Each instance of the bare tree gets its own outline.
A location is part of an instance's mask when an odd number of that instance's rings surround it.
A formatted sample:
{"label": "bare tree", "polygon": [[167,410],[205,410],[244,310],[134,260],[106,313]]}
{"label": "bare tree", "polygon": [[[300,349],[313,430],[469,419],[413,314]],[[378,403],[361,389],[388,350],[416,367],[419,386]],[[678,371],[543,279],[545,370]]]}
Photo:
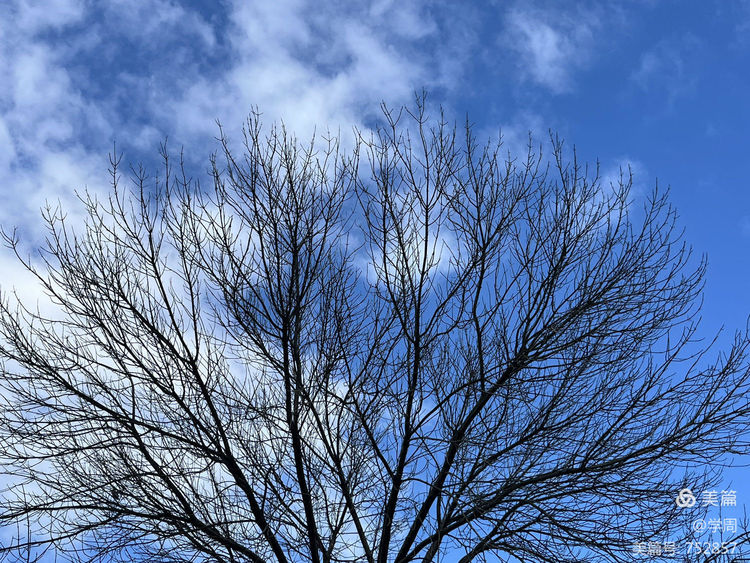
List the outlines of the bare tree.
{"label": "bare tree", "polygon": [[746,334],[738,334],[725,352],[715,352],[697,337],[704,261],[692,259],[663,192],[633,201],[629,174],[609,185],[552,137],[549,159],[531,144],[523,160],[505,157],[501,141],[479,145],[468,123],[462,130],[428,118],[420,100],[415,111],[385,112],[383,124],[373,135],[358,133],[354,150],[343,152],[336,137],[303,146],[281,127],[264,134],[257,114],[249,118],[240,157],[223,134],[209,190],[196,185],[163,149],[164,175],[152,181],[138,168],[131,191],[119,186],[118,157],[111,157],[113,188],[109,199],[81,198],[89,213],[85,228],[74,229],[58,209],[47,209],[48,242],[37,258],[26,257],[12,233],[5,239],[58,307],[48,316],[4,292],[0,309],[0,347],[4,412],[0,429],[5,483],[0,519],[6,530],[2,551],[33,559],[48,550],[78,560],[389,562],[426,561],[638,561],[632,544],[655,538],[688,538],[685,515],[673,501],[679,488],[712,484],[725,456],[742,452],[750,413]]}

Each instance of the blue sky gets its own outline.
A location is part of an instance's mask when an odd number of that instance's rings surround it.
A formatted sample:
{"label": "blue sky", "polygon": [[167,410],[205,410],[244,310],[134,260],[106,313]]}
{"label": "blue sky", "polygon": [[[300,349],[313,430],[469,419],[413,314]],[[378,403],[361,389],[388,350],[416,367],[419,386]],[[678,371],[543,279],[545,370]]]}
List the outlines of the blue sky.
{"label": "blue sky", "polygon": [[[697,255],[708,255],[703,334],[708,338],[724,325],[729,333],[745,325],[750,308],[748,252],[750,248],[750,184],[747,170],[750,126],[750,1],[494,2],[309,2],[300,0],[191,2],[160,0],[47,0],[40,2],[9,0],[0,6],[0,225],[17,226],[32,240],[40,235],[39,209],[46,199],[58,200],[76,217],[74,189],[107,190],[107,154],[115,140],[128,161],[154,162],[159,142],[168,136],[173,147],[184,145],[191,163],[205,168],[217,134],[216,118],[235,133],[253,105],[270,121],[281,118],[304,138],[316,126],[345,132],[370,124],[381,100],[393,106],[411,102],[415,90],[427,89],[432,101],[460,120],[467,112],[480,133],[502,131],[511,149],[522,146],[530,129],[542,139],[550,128],[577,147],[580,158],[600,161],[605,177],[615,177],[619,167],[632,167],[638,198],[656,185],[671,186],[672,200]],[[10,282],[31,293],[18,267],[5,252],[0,257],[3,286]]]}
{"label": "blue sky", "polygon": [[750,308],[745,260],[750,239],[750,198],[744,164],[750,115],[746,101],[750,75],[750,2],[704,2],[518,3],[348,2],[172,2],[165,0],[115,0],[104,3],[73,0],[4,3],[0,10],[0,207],[0,222],[33,229],[45,198],[70,200],[74,188],[102,189],[106,184],[106,155],[115,139],[128,160],[152,161],[159,142],[169,135],[173,146],[185,145],[193,162],[201,164],[215,147],[216,119],[236,130],[253,104],[270,120],[281,118],[303,137],[316,125],[348,132],[353,124],[366,126],[382,100],[396,106],[410,101],[414,91],[426,87],[432,100],[460,119],[467,112],[480,131],[494,132],[501,127],[510,148],[524,141],[528,129],[543,137],[549,128],[561,134],[587,160],[599,159],[606,175],[630,163],[643,194],[658,181],[672,187],[672,198],[696,251],[710,256],[705,311],[706,328],[743,327]]}

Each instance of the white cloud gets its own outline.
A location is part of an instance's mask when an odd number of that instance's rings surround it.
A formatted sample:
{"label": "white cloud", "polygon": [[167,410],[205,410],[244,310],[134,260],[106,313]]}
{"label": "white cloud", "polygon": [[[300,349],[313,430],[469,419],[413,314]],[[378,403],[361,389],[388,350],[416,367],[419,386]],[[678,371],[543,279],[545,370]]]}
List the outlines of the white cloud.
{"label": "white cloud", "polygon": [[26,31],[34,33],[47,28],[58,28],[79,21],[83,16],[85,3],[80,0],[47,0],[43,2],[21,2],[17,9],[17,17],[14,22],[17,27]]}
{"label": "white cloud", "polygon": [[108,183],[106,154],[114,137],[118,146],[151,155],[166,134],[187,147],[204,170],[207,153],[216,149],[217,117],[234,133],[254,105],[263,112],[265,123],[283,118],[289,129],[304,139],[315,127],[350,134],[352,124],[362,126],[377,114],[380,101],[395,105],[411,102],[414,91],[425,87],[454,88],[471,44],[465,26],[455,17],[445,34],[431,4],[423,1],[405,4],[389,0],[379,0],[367,6],[342,3],[323,7],[299,0],[229,3],[226,18],[209,16],[169,0],[119,0],[97,5],[81,0],[53,0],[38,4],[17,0],[0,9],[0,123],[0,226],[19,226],[30,244],[38,243],[45,232],[38,212],[47,200],[60,203],[74,222],[81,222],[75,190],[105,191]]}
{"label": "white cloud", "polygon": [[418,3],[405,6],[391,2],[379,2],[367,10],[343,6],[311,11],[310,3],[289,0],[275,3],[235,3],[231,12],[231,43],[235,63],[219,77],[200,77],[179,99],[176,106],[165,106],[164,111],[180,117],[177,122],[183,135],[216,134],[213,119],[218,118],[227,125],[239,124],[252,106],[260,107],[266,121],[283,120],[304,139],[316,127],[348,132],[352,125],[362,123],[364,108],[371,110],[382,101],[397,104],[409,102],[414,91],[424,86],[447,85],[448,77],[434,74],[435,61],[442,58],[438,53],[418,52],[412,43],[432,35],[439,52],[441,38],[437,37],[438,26],[425,7]]}
{"label": "white cloud", "polygon": [[[148,90],[157,82],[145,72],[128,82],[129,73],[124,70],[117,75],[119,83],[95,84],[96,78],[70,63],[81,50],[86,51],[92,62],[100,63],[113,55],[110,65],[125,68],[130,52],[117,52],[111,45],[120,39],[102,31],[102,22],[134,44],[156,44],[167,35],[175,39],[199,37],[209,49],[215,42],[212,28],[198,16],[167,0],[115,0],[94,15],[92,5],[84,1],[56,0],[42,3],[16,2],[6,6],[0,29],[0,78],[5,86],[0,92],[0,194],[4,203],[0,208],[0,224],[8,228],[18,224],[30,236],[38,239],[43,233],[39,210],[46,200],[58,201],[74,215],[78,207],[75,192],[86,187],[94,191],[108,184],[106,155],[116,134],[133,139],[142,147],[149,142],[148,151],[153,151],[167,132],[154,132],[152,126],[133,124],[129,114],[116,105],[115,93],[138,106],[169,102],[168,96]],[[77,29],[72,36],[61,39],[57,34]],[[183,61],[175,58],[172,63],[179,65]],[[98,88],[99,96],[91,95]]]}
{"label": "white cloud", "polygon": [[577,10],[568,6],[564,9],[542,9],[526,6],[510,9],[506,16],[506,24],[501,42],[502,47],[509,48],[518,55],[517,64],[522,77],[546,88],[555,93],[562,93],[572,90],[574,72],[587,67],[593,56],[598,33],[602,31],[604,22],[600,14],[592,10]]}
{"label": "white cloud", "polygon": [[78,3],[58,1],[51,4],[49,12],[44,15],[24,4],[14,25],[4,25],[0,51],[0,60],[5,86],[0,93],[0,148],[0,192],[5,203],[0,209],[0,224],[6,227],[21,225],[29,232],[39,235],[39,208],[48,197],[70,203],[75,199],[73,190],[90,183],[91,173],[101,166],[83,148],[78,136],[83,125],[101,132],[102,128],[99,112],[83,98],[81,90],[71,79],[67,71],[60,64],[59,55],[37,35],[42,30],[77,22],[81,15]]}
{"label": "white cloud", "polygon": [[14,161],[16,156],[15,146],[7,125],[3,119],[0,119],[0,170],[7,170]]}
{"label": "white cloud", "polygon": [[173,35],[183,34],[186,39],[199,38],[205,45],[210,47],[214,45],[216,41],[215,33],[211,25],[194,12],[189,11],[178,3],[174,3],[167,0],[108,0],[106,10],[117,19],[118,31],[126,36],[131,40],[139,40],[149,42],[156,42],[162,39],[164,34]]}

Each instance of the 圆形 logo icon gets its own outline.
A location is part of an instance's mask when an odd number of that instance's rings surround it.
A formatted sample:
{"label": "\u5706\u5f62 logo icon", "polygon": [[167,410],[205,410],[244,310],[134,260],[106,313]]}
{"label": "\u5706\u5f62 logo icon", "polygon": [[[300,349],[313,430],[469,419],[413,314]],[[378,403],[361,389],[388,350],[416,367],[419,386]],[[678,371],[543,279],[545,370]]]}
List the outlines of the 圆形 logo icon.
{"label": "\u5706\u5f62 logo icon", "polygon": [[694,506],[696,502],[695,496],[690,488],[685,488],[680,490],[676,498],[676,503],[678,507],[683,508],[689,508]]}

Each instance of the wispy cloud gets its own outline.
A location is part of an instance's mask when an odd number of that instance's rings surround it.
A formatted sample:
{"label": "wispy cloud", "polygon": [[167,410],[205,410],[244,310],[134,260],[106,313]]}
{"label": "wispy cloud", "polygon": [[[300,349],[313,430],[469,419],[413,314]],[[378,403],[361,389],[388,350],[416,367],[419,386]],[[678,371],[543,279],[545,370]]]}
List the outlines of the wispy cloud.
{"label": "wispy cloud", "polygon": [[632,73],[630,78],[642,91],[656,93],[660,93],[670,106],[676,98],[693,88],[695,84],[695,75],[690,73],[688,62],[701,43],[692,35],[684,35],[677,37],[663,39],[641,54],[638,65]]}
{"label": "wispy cloud", "polygon": [[352,4],[343,4],[322,9],[305,2],[288,0],[274,3],[235,3],[230,13],[230,36],[233,64],[220,76],[199,78],[180,98],[176,106],[164,109],[182,117],[178,122],[185,132],[204,131],[212,126],[207,116],[219,117],[227,123],[237,123],[252,105],[256,105],[272,120],[283,118],[303,134],[309,133],[314,125],[336,128],[362,122],[380,101],[398,104],[408,101],[416,88],[448,86],[457,77],[436,71],[446,67],[444,51],[451,42],[442,42],[437,17],[430,12],[427,4],[417,3],[405,4],[388,1],[377,2],[368,8]]}
{"label": "wispy cloud", "polygon": [[86,185],[92,160],[78,138],[83,129],[102,131],[103,124],[99,110],[86,100],[80,87],[61,64],[62,52],[52,48],[44,37],[68,26],[77,24],[83,16],[81,4],[73,1],[59,0],[45,4],[45,9],[33,8],[26,3],[5,7],[7,17],[0,40],[0,65],[4,87],[0,92],[0,191],[3,203],[0,207],[0,222],[7,227],[9,222],[29,225],[46,199],[64,199],[72,194],[72,188]]}
{"label": "wispy cloud", "polygon": [[635,198],[644,195],[650,190],[648,172],[645,165],[641,161],[624,156],[613,159],[603,164],[600,169],[600,183],[606,188],[612,187],[616,190],[619,187],[620,183],[627,184],[632,173],[631,198]]}
{"label": "wispy cloud", "polygon": [[[307,136],[314,126],[350,129],[352,124],[365,124],[383,100],[395,105],[408,102],[415,91],[423,87],[450,90],[462,68],[459,60],[469,55],[458,17],[451,20],[450,33],[444,33],[448,7],[434,10],[429,2],[400,3],[382,0],[366,5],[333,2],[322,6],[296,0],[273,2],[229,2],[208,10],[164,0],[118,0],[96,5],[80,0],[55,0],[36,6],[19,0],[0,7],[0,77],[5,85],[0,96],[0,225],[37,226],[39,208],[46,199],[59,199],[69,208],[75,188],[106,186],[106,153],[113,139],[132,156],[151,154],[166,134],[192,147],[201,159],[214,149],[215,119],[237,127],[253,106],[259,107],[267,121],[282,119],[293,130]],[[451,40],[451,32],[463,40]]]}
{"label": "wispy cloud", "polygon": [[[264,113],[265,122],[282,119],[304,139],[315,126],[350,131],[353,124],[366,127],[382,100],[395,105],[409,102],[414,92],[424,87],[450,91],[458,81],[471,44],[460,14],[452,18],[450,5],[435,9],[426,1],[399,3],[392,0],[379,0],[367,5],[338,2],[322,5],[293,0],[218,3],[207,10],[201,5],[161,0],[113,0],[104,4],[80,0],[51,0],[41,3],[12,0],[0,6],[0,190],[0,225],[7,230],[17,226],[28,249],[38,245],[46,234],[39,212],[46,202],[60,203],[74,228],[84,219],[75,192],[83,189],[102,194],[108,189],[107,156],[114,139],[128,161],[155,158],[157,145],[166,136],[187,147],[199,170],[205,169],[207,155],[215,149],[216,118],[235,131],[254,105]],[[17,262],[6,252],[0,256],[3,291],[17,286],[29,303],[44,298]]]}
{"label": "wispy cloud", "polygon": [[567,5],[563,8],[538,7],[533,5],[519,5],[509,10],[506,16],[504,32],[500,42],[502,47],[509,48],[517,54],[517,67],[522,78],[546,88],[555,93],[562,93],[572,90],[574,83],[574,73],[587,67],[592,60],[599,36],[604,29],[604,17],[599,11],[572,7]]}

